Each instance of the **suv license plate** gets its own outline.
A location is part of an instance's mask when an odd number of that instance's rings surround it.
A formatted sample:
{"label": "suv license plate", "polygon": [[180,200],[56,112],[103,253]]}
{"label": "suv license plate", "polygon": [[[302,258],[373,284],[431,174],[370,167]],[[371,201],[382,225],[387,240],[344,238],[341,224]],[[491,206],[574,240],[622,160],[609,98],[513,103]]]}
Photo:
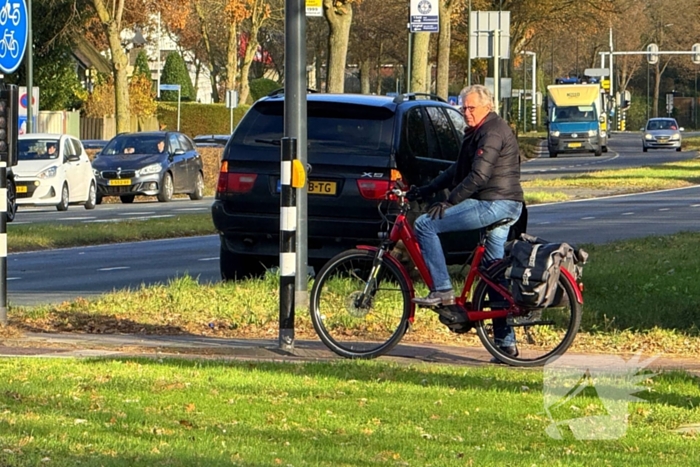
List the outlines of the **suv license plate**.
{"label": "suv license plate", "polygon": [[19,185],[20,186],[16,186],[16,193],[27,193],[28,191],[28,190],[27,186],[23,186]]}
{"label": "suv license plate", "polygon": [[308,194],[331,195],[335,195],[337,191],[337,186],[336,182],[324,181],[308,181]]}
{"label": "suv license plate", "polygon": [[582,144],[580,143],[570,143],[569,142],[568,147],[573,148],[578,148],[582,146]]}
{"label": "suv license plate", "polygon": [[109,180],[109,186],[130,186],[131,184],[131,180],[129,179],[116,179],[114,180]]}

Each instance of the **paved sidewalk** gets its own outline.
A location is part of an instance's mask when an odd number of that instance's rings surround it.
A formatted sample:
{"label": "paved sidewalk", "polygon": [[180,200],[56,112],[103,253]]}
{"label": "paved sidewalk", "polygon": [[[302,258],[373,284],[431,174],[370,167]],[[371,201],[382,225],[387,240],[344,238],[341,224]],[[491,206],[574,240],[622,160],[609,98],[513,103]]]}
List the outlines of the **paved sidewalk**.
{"label": "paved sidewalk", "polygon": [[[0,357],[38,357],[51,358],[122,357],[145,356],[160,357],[169,356],[185,358],[208,358],[242,360],[303,362],[341,360],[319,341],[296,340],[293,352],[280,351],[277,340],[230,339],[190,335],[167,336],[161,335],[49,333],[25,333],[21,337],[5,339],[0,345]],[[439,363],[469,366],[491,365],[489,353],[481,347],[452,346],[432,344],[405,343],[398,346],[381,359],[405,364],[414,363]],[[649,365],[649,369],[672,370],[684,370],[700,376],[700,360],[660,356]],[[589,354],[592,361],[601,354]],[[566,355],[576,355],[571,351]]]}

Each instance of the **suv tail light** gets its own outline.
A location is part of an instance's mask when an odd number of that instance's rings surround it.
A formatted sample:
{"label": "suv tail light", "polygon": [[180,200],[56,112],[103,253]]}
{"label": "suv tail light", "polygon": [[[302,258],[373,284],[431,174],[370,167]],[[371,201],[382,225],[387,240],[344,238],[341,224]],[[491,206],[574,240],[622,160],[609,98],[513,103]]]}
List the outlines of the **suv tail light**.
{"label": "suv tail light", "polygon": [[217,185],[217,193],[235,192],[236,193],[246,193],[251,191],[257,178],[257,174],[249,173],[242,173],[228,172],[228,161],[223,161]]}
{"label": "suv tail light", "polygon": [[372,200],[383,199],[389,189],[391,184],[390,180],[361,179],[356,181],[360,193],[363,198]]}

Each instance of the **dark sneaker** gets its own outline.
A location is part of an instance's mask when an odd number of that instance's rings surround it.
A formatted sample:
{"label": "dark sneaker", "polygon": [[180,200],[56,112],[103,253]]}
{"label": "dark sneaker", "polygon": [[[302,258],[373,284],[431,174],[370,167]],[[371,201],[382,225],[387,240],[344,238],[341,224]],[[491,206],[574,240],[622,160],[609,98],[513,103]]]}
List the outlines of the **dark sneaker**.
{"label": "dark sneaker", "polygon": [[453,305],[455,302],[454,298],[454,294],[452,290],[446,291],[432,291],[428,296],[423,298],[417,297],[412,299],[412,302],[420,306],[428,307],[443,306]]}
{"label": "dark sneaker", "polygon": [[[506,346],[499,346],[500,350],[508,356],[514,358],[518,356],[519,352],[516,345],[510,345]],[[495,357],[494,356],[490,361],[490,363],[499,363],[497,364],[504,363]]]}

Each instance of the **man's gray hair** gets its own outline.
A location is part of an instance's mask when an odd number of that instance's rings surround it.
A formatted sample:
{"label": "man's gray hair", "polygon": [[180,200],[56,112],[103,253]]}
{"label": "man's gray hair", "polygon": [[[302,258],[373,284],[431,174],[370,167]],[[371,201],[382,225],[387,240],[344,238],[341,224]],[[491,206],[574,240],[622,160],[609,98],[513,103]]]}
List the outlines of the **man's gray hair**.
{"label": "man's gray hair", "polygon": [[492,111],[494,108],[494,103],[493,96],[489,89],[485,86],[478,84],[468,86],[463,89],[460,94],[461,100],[463,107],[466,103],[466,100],[468,95],[474,94],[478,96],[478,104],[488,107],[489,111]]}

